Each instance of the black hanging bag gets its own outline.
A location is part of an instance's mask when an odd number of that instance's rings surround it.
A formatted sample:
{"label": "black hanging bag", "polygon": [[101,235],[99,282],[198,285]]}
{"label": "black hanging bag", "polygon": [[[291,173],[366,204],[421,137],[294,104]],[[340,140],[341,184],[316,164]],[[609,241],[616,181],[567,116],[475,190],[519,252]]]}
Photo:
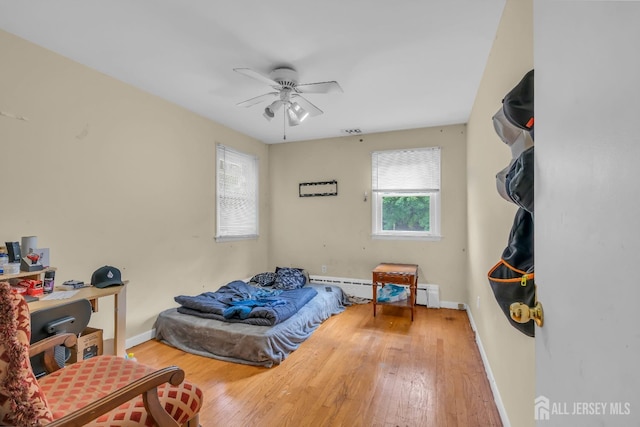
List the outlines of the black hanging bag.
{"label": "black hanging bag", "polygon": [[532,319],[525,323],[518,323],[511,318],[510,311],[510,305],[515,302],[522,302],[531,307],[535,305],[534,247],[534,226],[532,214],[520,207],[516,214],[509,238],[508,245],[503,252],[501,259],[488,273],[488,279],[497,302],[513,327],[532,338],[535,334],[534,323]]}

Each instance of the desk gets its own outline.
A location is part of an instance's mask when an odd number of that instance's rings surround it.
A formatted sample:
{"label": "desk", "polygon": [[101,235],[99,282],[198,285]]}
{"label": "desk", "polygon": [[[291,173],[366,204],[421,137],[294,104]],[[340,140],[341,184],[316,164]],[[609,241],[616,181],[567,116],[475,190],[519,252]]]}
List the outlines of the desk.
{"label": "desk", "polygon": [[[98,309],[98,299],[109,296],[114,296],[114,345],[115,355],[123,357],[126,355],[126,285],[127,281],[125,281],[125,285],[102,288],[89,287],[78,289],[78,292],[70,298],[55,300],[39,300],[28,303],[29,311],[33,312],[47,308],[56,306],[80,299],[88,299],[95,313]],[[63,290],[57,286],[56,290]]]}
{"label": "desk", "polygon": [[[418,265],[414,264],[405,264],[381,263],[372,271],[373,307],[373,313],[375,318],[377,305],[391,305],[410,308],[411,312],[411,321],[415,320],[414,319],[418,278]],[[377,286],[383,287],[387,283],[401,285],[408,285],[410,292],[409,299],[401,301],[388,303],[381,303],[377,301]]]}

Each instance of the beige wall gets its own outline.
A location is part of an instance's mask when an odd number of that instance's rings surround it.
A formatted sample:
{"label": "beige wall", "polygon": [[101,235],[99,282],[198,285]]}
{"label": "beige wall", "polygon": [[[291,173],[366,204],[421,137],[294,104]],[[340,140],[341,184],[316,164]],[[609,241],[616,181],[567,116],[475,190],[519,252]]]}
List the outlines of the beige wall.
{"label": "beige wall", "polygon": [[[466,301],[466,125],[455,125],[442,127],[302,142],[270,145],[270,165],[272,237],[269,244],[269,261],[272,266],[298,266],[308,269],[310,273],[341,277],[370,279],[372,269],[380,262],[402,262],[419,264],[420,282],[434,283],[441,285],[441,299],[448,301]],[[442,241],[371,240],[371,152],[378,150],[424,147],[442,146]],[[326,181],[334,179],[338,181],[338,196],[299,198],[298,185],[302,182]],[[321,273],[321,265],[327,265],[327,273]],[[370,195],[364,202],[364,192]]]}
{"label": "beige wall", "polygon": [[[128,281],[127,337],[131,337],[150,330],[159,311],[175,305],[173,298],[178,293],[193,294],[266,269],[267,237],[269,233],[268,186],[262,186],[260,195],[261,238],[251,241],[215,243],[215,143],[220,142],[258,156],[262,183],[268,180],[268,146],[4,32],[0,31],[0,111],[29,119],[25,121],[0,116],[0,157],[2,161],[2,187],[0,225],[0,241],[20,241],[22,236],[37,235],[40,247],[50,247],[52,264],[58,267],[56,283],[71,279],[88,280],[95,269],[106,264],[118,266]],[[107,301],[91,322],[109,330],[110,315]]]}
{"label": "beige wall", "polygon": [[[494,131],[491,118],[500,107],[502,98],[533,66],[533,23],[532,0],[507,0],[503,15],[475,102],[468,125],[467,158],[468,187],[469,275],[469,305],[510,421],[512,426],[532,426],[535,388],[535,340],[525,336],[512,327],[496,303],[486,277],[487,272],[499,259],[505,247],[517,207],[498,196],[495,184],[495,174],[506,166],[511,159],[511,152]],[[480,307],[476,305],[479,297]]]}

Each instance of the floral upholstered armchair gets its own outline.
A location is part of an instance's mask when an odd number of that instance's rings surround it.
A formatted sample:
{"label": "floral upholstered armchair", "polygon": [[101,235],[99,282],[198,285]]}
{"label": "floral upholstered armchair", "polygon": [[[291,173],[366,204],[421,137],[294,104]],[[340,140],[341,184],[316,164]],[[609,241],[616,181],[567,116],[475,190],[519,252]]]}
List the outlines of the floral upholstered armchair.
{"label": "floral upholstered armchair", "polygon": [[[21,295],[12,292],[8,283],[0,283],[0,425],[23,426],[174,426],[198,427],[198,416],[203,400],[203,393],[196,385],[184,380],[184,371],[174,366],[158,370],[133,361],[113,356],[99,356],[84,360],[60,369],[54,358],[54,345],[74,346],[77,338],[72,334],[59,334],[30,345],[30,317],[27,303]],[[29,358],[41,352],[45,353],[45,367],[52,372],[38,380],[33,373]]]}

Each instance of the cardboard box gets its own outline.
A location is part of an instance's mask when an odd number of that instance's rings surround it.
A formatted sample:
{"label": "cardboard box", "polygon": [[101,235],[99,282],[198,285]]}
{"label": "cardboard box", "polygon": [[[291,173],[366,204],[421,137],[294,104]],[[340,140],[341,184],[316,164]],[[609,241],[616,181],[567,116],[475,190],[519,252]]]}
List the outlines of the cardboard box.
{"label": "cardboard box", "polygon": [[103,330],[87,327],[78,338],[76,345],[70,349],[71,353],[68,363],[74,363],[78,361],[104,354],[103,353]]}

